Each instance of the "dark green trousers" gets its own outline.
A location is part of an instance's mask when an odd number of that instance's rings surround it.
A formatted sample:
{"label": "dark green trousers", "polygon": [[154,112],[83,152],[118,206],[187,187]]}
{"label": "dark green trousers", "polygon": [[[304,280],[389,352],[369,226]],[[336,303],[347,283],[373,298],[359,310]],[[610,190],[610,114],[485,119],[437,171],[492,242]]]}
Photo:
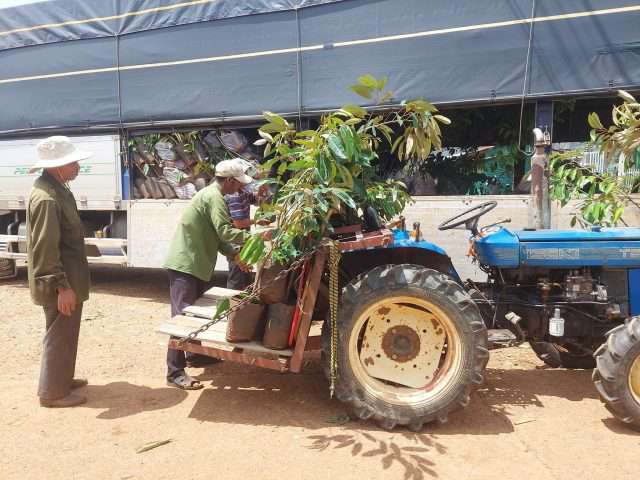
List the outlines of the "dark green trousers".
{"label": "dark green trousers", "polygon": [[70,316],[65,316],[58,311],[56,306],[43,306],[46,322],[46,329],[44,337],[38,394],[42,399],[53,400],[65,397],[70,393],[71,382],[74,377],[82,308],[81,303]]}

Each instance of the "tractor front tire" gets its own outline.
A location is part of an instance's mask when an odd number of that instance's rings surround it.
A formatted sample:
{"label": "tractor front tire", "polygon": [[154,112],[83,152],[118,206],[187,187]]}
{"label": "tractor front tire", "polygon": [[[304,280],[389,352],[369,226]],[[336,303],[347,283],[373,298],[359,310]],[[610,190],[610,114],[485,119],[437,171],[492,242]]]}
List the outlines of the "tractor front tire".
{"label": "tractor front tire", "polygon": [[616,418],[636,430],[640,430],[640,317],[633,317],[629,322],[616,328],[609,332],[607,340],[598,350],[595,355],[597,365],[593,373],[593,380],[600,396],[606,407]]}
{"label": "tractor front tire", "polygon": [[[397,425],[408,426],[411,430],[420,431],[426,422],[446,422],[450,412],[468,405],[472,388],[483,383],[485,370],[489,355],[487,347],[487,331],[477,306],[461,286],[447,275],[418,265],[403,264],[379,266],[361,275],[344,287],[339,305],[337,321],[337,361],[336,398],[348,405],[353,415],[360,419],[372,419],[385,429],[392,429]],[[325,372],[330,375],[331,327],[327,319],[323,329]]]}

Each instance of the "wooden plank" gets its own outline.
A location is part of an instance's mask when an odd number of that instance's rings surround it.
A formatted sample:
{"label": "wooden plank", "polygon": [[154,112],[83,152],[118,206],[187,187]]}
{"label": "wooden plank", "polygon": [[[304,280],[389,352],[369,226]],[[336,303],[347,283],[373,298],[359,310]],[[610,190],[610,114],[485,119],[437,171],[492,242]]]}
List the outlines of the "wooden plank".
{"label": "wooden plank", "polygon": [[85,245],[94,245],[100,247],[110,247],[112,248],[123,247],[127,245],[127,240],[120,238],[105,238],[85,237]]}
{"label": "wooden plank", "polygon": [[320,282],[325,266],[327,254],[327,250],[324,248],[318,250],[314,258],[314,262],[312,270],[303,295],[302,304],[302,314],[294,348],[294,352],[291,361],[290,370],[295,373],[299,373],[302,369],[304,352],[306,346],[306,342],[310,329],[312,316],[316,301]]}
{"label": "wooden plank", "polygon": [[217,299],[231,297],[244,292],[242,291],[236,290],[219,287],[213,287],[208,290],[204,292],[203,297],[211,299]]}
{"label": "wooden plank", "polygon": [[[192,316],[181,315],[172,318],[165,323],[167,323],[179,326],[189,327],[193,330],[200,327],[205,324],[210,320],[204,318]],[[227,318],[225,317],[218,322],[212,325],[209,330],[215,331],[226,332],[227,324]]]}
{"label": "wooden plank", "polygon": [[[269,349],[257,342],[229,343],[225,339],[226,330],[214,330],[217,324],[200,334],[194,339],[213,344],[214,347],[226,350],[233,349],[238,349],[244,351],[258,353],[266,353],[281,356],[285,356],[289,357],[293,355],[293,350],[289,349],[283,350],[275,350]],[[156,328],[156,332],[172,336],[185,337],[198,327],[184,325],[174,322],[165,322]],[[185,318],[196,318],[194,317],[182,317]]]}
{"label": "wooden plank", "polygon": [[216,310],[217,300],[210,298],[204,297],[200,297],[194,304],[187,307],[183,309],[183,313],[207,319],[211,319],[214,317]]}
{"label": "wooden plank", "polygon": [[191,352],[238,363],[246,364],[274,370],[284,373],[289,370],[290,359],[281,357],[272,359],[240,352],[221,350],[205,344],[201,345],[195,344],[191,342],[180,343],[176,340],[169,340],[169,348]]}
{"label": "wooden plank", "polygon": [[87,257],[88,263],[103,264],[114,264],[125,265],[127,262],[127,256],[119,256],[103,255],[105,256],[99,256],[93,257],[91,256]]}

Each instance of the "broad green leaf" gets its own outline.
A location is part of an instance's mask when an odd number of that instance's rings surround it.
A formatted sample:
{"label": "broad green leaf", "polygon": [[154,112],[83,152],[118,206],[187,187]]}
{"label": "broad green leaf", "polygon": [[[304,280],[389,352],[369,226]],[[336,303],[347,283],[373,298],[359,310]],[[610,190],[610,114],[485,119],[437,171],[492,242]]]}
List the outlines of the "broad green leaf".
{"label": "broad green leaf", "polygon": [[377,89],[378,87],[378,81],[376,78],[369,74],[366,75],[358,77],[358,82],[362,85],[370,89]]}
{"label": "broad green leaf", "polygon": [[269,111],[264,111],[263,115],[267,120],[270,123],[281,126],[281,127],[288,128],[289,126],[288,122],[282,117]]}
{"label": "broad green leaf", "polygon": [[344,190],[336,188],[335,187],[332,191],[340,200],[343,203],[347,206],[352,209],[357,209],[357,206],[355,202],[351,196]]}
{"label": "broad green leaf", "polygon": [[597,113],[593,112],[588,115],[588,123],[591,128],[596,129],[602,129],[604,128],[601,122]]}
{"label": "broad green leaf", "polygon": [[215,317],[219,318],[220,317],[226,313],[230,308],[230,298],[223,298],[219,300],[218,300],[216,304],[216,308]]}
{"label": "broad green leaf", "polygon": [[363,85],[356,84],[351,86],[350,89],[357,94],[365,98],[370,99],[372,98],[372,89],[367,87]]}
{"label": "broad green leaf", "polygon": [[340,139],[337,135],[333,134],[329,134],[327,137],[327,142],[330,149],[334,156],[342,160],[346,160],[347,158],[345,151]]}
{"label": "broad green leaf", "polygon": [[437,114],[439,115],[434,115],[434,118],[440,122],[446,125],[450,125],[451,124],[451,120],[447,117]]}
{"label": "broad green leaf", "polygon": [[317,158],[317,162],[316,162],[318,174],[321,181],[326,183],[329,179],[329,170],[328,159],[324,155],[320,154]]}
{"label": "broad green leaf", "polygon": [[265,132],[260,129],[259,131],[258,129],[258,133],[260,136],[261,137],[269,142],[273,142],[273,138],[269,133]]}
{"label": "broad green leaf", "polygon": [[632,95],[627,92],[623,90],[619,90],[618,92],[618,96],[624,100],[625,102],[632,103],[636,103],[635,99]]}
{"label": "broad green leaf", "polygon": [[361,118],[365,117],[367,115],[367,111],[363,108],[357,105],[351,104],[349,104],[342,107],[342,110],[344,110],[356,117]]}

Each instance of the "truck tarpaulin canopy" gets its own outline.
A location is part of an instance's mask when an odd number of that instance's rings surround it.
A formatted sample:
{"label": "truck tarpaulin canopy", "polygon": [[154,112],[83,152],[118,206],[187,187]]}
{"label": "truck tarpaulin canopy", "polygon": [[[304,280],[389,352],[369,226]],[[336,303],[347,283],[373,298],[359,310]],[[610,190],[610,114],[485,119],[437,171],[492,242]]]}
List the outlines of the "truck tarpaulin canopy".
{"label": "truck tarpaulin canopy", "polygon": [[640,2],[620,0],[448,0],[243,0],[6,0],[0,3],[0,134],[49,128],[79,129],[88,127],[217,118],[232,119],[258,115],[266,109],[288,114],[315,112],[362,100],[346,88],[360,75],[388,76],[396,100],[423,97],[440,104],[515,100],[525,94],[530,98],[585,94],[640,87]]}

